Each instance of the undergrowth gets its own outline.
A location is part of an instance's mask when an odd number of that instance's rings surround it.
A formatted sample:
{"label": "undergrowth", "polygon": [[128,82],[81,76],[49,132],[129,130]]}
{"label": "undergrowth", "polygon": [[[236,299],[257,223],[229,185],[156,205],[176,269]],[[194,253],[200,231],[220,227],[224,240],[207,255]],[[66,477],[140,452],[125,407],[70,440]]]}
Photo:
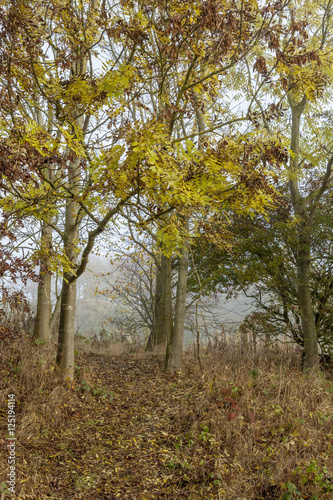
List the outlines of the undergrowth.
{"label": "undergrowth", "polygon": [[76,358],[75,383],[62,383],[54,368],[55,346],[38,345],[29,337],[9,345],[3,345],[0,356],[1,383],[0,390],[1,426],[0,443],[2,471],[0,482],[5,481],[7,470],[6,430],[7,418],[6,411],[8,394],[16,394],[16,472],[17,478],[16,499],[160,499],[291,500],[296,499],[317,500],[333,498],[333,384],[331,376],[320,372],[310,375],[303,375],[299,369],[299,360],[294,353],[268,348],[256,356],[237,346],[219,346],[202,354],[202,371],[198,365],[195,354],[191,352],[185,353],[183,372],[176,376],[166,376],[162,371],[163,361],[162,356],[142,353],[115,355],[89,351],[89,345],[78,347]]}

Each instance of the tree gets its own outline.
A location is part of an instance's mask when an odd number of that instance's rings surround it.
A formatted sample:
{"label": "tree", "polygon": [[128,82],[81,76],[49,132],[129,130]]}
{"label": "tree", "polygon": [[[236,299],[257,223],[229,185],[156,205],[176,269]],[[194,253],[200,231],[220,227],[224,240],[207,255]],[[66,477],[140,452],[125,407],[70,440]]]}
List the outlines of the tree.
{"label": "tree", "polygon": [[[290,131],[290,161],[286,168],[290,198],[297,232],[297,250],[296,254],[297,276],[297,290],[298,304],[301,314],[302,330],[304,339],[305,359],[304,366],[305,370],[314,368],[318,362],[317,334],[311,294],[310,277],[310,269],[312,257],[312,248],[313,221],[323,195],[330,187],[333,158],[331,148],[328,144],[327,128],[319,126],[313,120],[314,115],[325,102],[325,91],[330,80],[330,73],[332,52],[330,47],[331,41],[329,37],[332,20],[332,10],[331,1],[321,4],[313,2],[310,10],[304,5],[295,6],[290,11],[285,24],[287,28],[289,47],[282,56],[280,47],[287,44],[286,40],[276,40],[274,48],[277,57],[268,65],[265,57],[259,58],[255,66],[262,76],[265,86],[274,73],[278,78],[278,83],[275,88],[275,94],[289,106],[291,120]],[[303,177],[304,173],[309,176],[311,168],[313,175],[317,177],[317,182],[304,184]],[[301,134],[302,126],[305,131],[302,139]],[[260,114],[264,115],[261,106]],[[314,144],[311,138],[315,138]]]}
{"label": "tree", "polygon": [[[258,146],[255,140],[245,149],[250,157],[245,163],[237,159],[247,141],[244,134],[231,131],[217,144],[207,139],[207,147],[201,151],[192,141],[199,133],[191,131],[199,97],[212,105],[206,133],[244,121],[249,117],[237,116],[213,103],[226,74],[249,54],[264,34],[275,32],[280,6],[258,8],[252,1],[239,6],[231,2],[223,11],[218,2],[203,3],[194,1],[189,4],[151,2],[146,4],[123,2],[121,6],[94,1],[64,3],[57,0],[21,3],[12,0],[4,16],[4,22],[11,22],[16,31],[9,44],[8,58],[10,70],[2,77],[8,105],[1,110],[6,124],[5,141],[12,143],[17,151],[24,146],[35,153],[25,158],[32,176],[28,187],[8,181],[6,204],[17,204],[21,213],[38,218],[60,236],[63,242],[63,251],[56,256],[62,267],[63,279],[57,361],[65,377],[73,378],[74,358],[74,321],[77,279],[84,271],[95,242],[122,207],[131,202],[140,210],[152,206],[145,227],[153,220],[160,219],[157,238],[165,256],[181,245],[182,217],[186,211],[216,204],[217,211],[227,204],[237,210],[259,210],[271,197],[263,172],[256,170],[258,152],[252,153]],[[108,46],[112,54],[99,70],[95,64],[96,58],[102,58]],[[46,128],[37,118],[38,110],[49,118],[52,127]],[[167,220],[162,220],[161,211],[171,213]],[[17,103],[13,98],[14,85],[19,98]],[[141,114],[136,118],[133,102]],[[152,95],[151,106],[147,101],[147,94]],[[214,115],[219,124],[212,124]]]}
{"label": "tree", "polygon": [[[269,246],[269,252],[259,242],[257,246],[260,272],[253,273],[259,281],[258,290],[267,283],[267,270],[270,284],[279,295],[279,314],[283,314],[287,328],[297,327],[297,337],[304,344],[305,354],[304,369],[313,369],[318,363],[318,317],[314,311],[317,299],[314,285],[315,273],[313,263],[316,258],[316,234],[318,229],[325,233],[330,224],[316,228],[314,222],[321,212],[322,203],[332,187],[331,172],[332,164],[331,129],[329,121],[325,120],[321,109],[326,103],[330,93],[331,43],[329,37],[331,22],[331,1],[323,5],[314,2],[310,10],[301,5],[286,12],[285,22],[281,26],[282,37],[271,40],[270,49],[275,52],[275,57],[263,47],[254,60],[253,70],[249,69],[250,57],[247,62],[249,98],[253,104],[252,114],[258,126],[274,137],[278,133],[286,138],[285,145],[289,147],[289,161],[285,161],[283,170],[275,173],[280,178],[278,189],[287,197],[286,202],[290,209],[292,220],[280,219],[280,240],[271,232],[267,238],[260,233],[266,222],[258,222],[257,232]],[[289,276],[284,276],[285,268],[279,254],[272,259],[273,251],[285,253],[290,248],[289,261],[293,263]],[[269,96],[273,101],[265,108],[262,101]],[[250,243],[248,254],[256,251]],[[236,265],[236,269],[240,270],[239,281],[242,282],[242,272]],[[288,196],[284,181],[287,177]],[[258,72],[257,79],[252,76],[254,71]],[[245,247],[242,257],[247,260]],[[293,242],[287,232],[293,234]],[[290,300],[294,288],[294,298]]]}
{"label": "tree", "polygon": [[[201,174],[207,182],[206,172],[203,167],[204,162],[209,163],[210,153],[216,156],[216,151],[207,147],[200,154],[191,139],[203,134],[204,130],[185,132],[189,127],[193,127],[193,117],[207,106],[212,114],[206,116],[207,124],[205,132],[210,132],[248,119],[243,116],[233,116],[227,112],[228,103],[218,101],[218,90],[222,88],[225,77],[233,67],[249,53],[258,42],[261,35],[270,29],[273,33],[274,17],[278,12],[277,8],[259,10],[249,3],[239,7],[231,2],[223,12],[218,2],[209,2],[203,6],[200,2],[192,2],[184,7],[177,2],[168,4],[168,8],[159,3],[152,2],[146,8],[144,13],[152,29],[149,36],[139,39],[139,49],[144,48],[145,69],[150,75],[153,70],[157,77],[150,84],[149,93],[153,102],[152,110],[161,122],[166,125],[171,143],[174,147],[172,159],[176,173],[181,171],[188,188],[190,179],[202,180]],[[185,262],[188,258],[187,243],[179,245],[182,258],[180,258],[179,291],[176,301],[174,329],[169,322],[163,322],[165,326],[162,338],[168,337],[169,344],[179,336],[178,347],[182,345],[182,331],[184,327],[187,266]],[[156,299],[156,317],[171,318],[170,310],[171,296],[169,255],[164,241],[161,245],[161,266],[157,267],[158,274]],[[196,186],[197,196],[179,197],[179,201],[171,198],[168,202],[179,216],[179,220],[185,219],[184,224],[178,224],[175,218],[168,217],[165,222],[170,224],[175,220],[175,226],[184,229],[188,224],[188,212],[203,204],[203,198],[223,171],[223,166],[220,171],[216,170],[210,174],[214,181],[202,191]],[[165,196],[158,197],[156,192],[156,205],[163,211]],[[167,192],[169,187],[160,177],[155,179]],[[211,189],[217,199],[223,190],[220,182],[219,189]],[[176,364],[171,370],[180,370],[181,353]],[[212,116],[217,122],[221,114],[225,114],[218,125],[213,124]],[[147,110],[147,103],[138,102],[138,106]],[[207,146],[210,142],[207,135]],[[169,362],[167,353],[167,367]]]}
{"label": "tree", "polygon": [[[189,243],[187,235],[189,231],[190,215],[188,211],[183,214],[178,214],[181,220],[181,224],[184,232],[183,244],[180,251],[178,267],[178,276],[174,323],[174,328],[168,342],[166,354],[165,365],[167,371],[172,372],[180,371],[181,365],[185,320],[186,305],[187,285],[188,268],[189,264]],[[196,119],[199,137],[198,142],[198,150],[202,152],[204,148],[203,139],[203,133],[205,129],[205,125],[203,113],[199,107],[196,110]]]}
{"label": "tree", "polygon": [[129,252],[120,253],[117,259],[117,264],[112,272],[107,273],[101,280],[101,286],[98,293],[115,304],[121,304],[126,307],[127,313],[122,323],[123,331],[133,339],[137,338],[142,334],[146,335],[148,331],[153,333],[155,328],[154,321],[155,263],[151,256],[146,254],[144,250],[134,246]]}
{"label": "tree", "polygon": [[[92,66],[93,48],[103,31],[100,26],[106,14],[100,11],[98,2],[92,1],[82,5],[71,3],[64,5],[56,1],[47,4],[40,2],[16,6],[14,1],[4,15],[4,23],[16,26],[15,36],[10,39],[8,57],[10,69],[3,77],[6,96],[9,105],[3,110],[8,123],[5,140],[12,142],[18,150],[27,144],[34,152],[32,158],[26,157],[28,168],[32,173],[28,188],[7,178],[7,203],[20,201],[19,208],[22,213],[36,216],[43,221],[43,231],[50,231],[50,227],[57,231],[64,243],[64,252],[60,259],[64,274],[59,333],[59,345],[57,361],[65,376],[73,377],[75,293],[75,280],[83,273],[94,241],[124,202],[121,198],[99,218],[90,212],[89,204],[94,202],[94,195],[87,200],[89,194],[95,193],[98,184],[94,178],[94,168],[99,168],[88,153],[88,145],[84,140],[90,122],[99,109],[111,104],[114,94],[119,94],[129,81],[126,68],[110,72],[108,63],[102,77],[96,77]],[[96,229],[89,231],[87,243],[79,262],[79,230],[84,216],[89,217]],[[37,118],[38,112],[46,114],[52,125],[48,128]],[[17,106],[12,103],[13,85],[21,98]],[[54,224],[54,215],[61,217],[58,226]],[[43,238],[42,242],[49,246],[49,238]],[[16,60],[25,62],[18,69]],[[31,114],[26,113],[26,105],[31,107]],[[40,164],[36,164],[35,157],[42,160]],[[62,227],[62,215],[66,220]],[[42,323],[37,317],[37,326]]]}
{"label": "tree", "polygon": [[[18,256],[15,250],[15,245],[16,241],[15,230],[17,226],[8,227],[8,222],[9,214],[4,213],[0,225],[0,323],[1,337],[9,335],[21,333],[18,328],[19,320],[12,321],[10,317],[19,316],[19,311],[30,314],[29,305],[24,294],[24,287],[29,279],[38,283],[38,277],[34,271],[32,263],[27,262],[24,257]],[[15,224],[19,224],[18,220]]]}
{"label": "tree", "polygon": [[[253,300],[257,310],[255,314],[251,313],[251,322],[255,321],[257,331],[262,330],[264,335],[269,335],[272,341],[286,337],[304,348],[304,337],[302,328],[301,313],[298,303],[297,288],[297,258],[298,242],[297,229],[294,224],[290,201],[286,189],[277,209],[268,212],[268,216],[264,217],[258,215],[253,219],[236,216],[232,217],[232,250],[228,251],[213,244],[203,236],[194,247],[194,261],[200,277],[204,294],[214,293],[225,293],[232,297],[241,292]],[[311,295],[320,352],[329,354],[332,349],[332,267],[332,247],[331,190],[329,190],[322,199],[314,218],[311,246],[313,251],[310,266],[310,281]],[[190,270],[190,289],[196,290],[197,286],[196,271]]]}

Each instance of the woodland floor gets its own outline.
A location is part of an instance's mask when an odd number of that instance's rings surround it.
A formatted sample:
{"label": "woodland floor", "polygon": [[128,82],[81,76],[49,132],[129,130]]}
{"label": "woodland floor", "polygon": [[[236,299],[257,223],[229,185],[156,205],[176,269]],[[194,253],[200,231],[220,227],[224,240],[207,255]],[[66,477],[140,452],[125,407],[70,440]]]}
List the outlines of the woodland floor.
{"label": "woodland floor", "polygon": [[[223,365],[209,369],[212,360],[207,359],[207,373],[202,375],[193,356],[187,359],[183,374],[176,377],[167,377],[162,370],[162,358],[158,356],[132,355],[113,356],[81,351],[77,356],[76,382],[70,386],[58,384],[43,346],[36,346],[28,357],[23,348],[15,348],[3,358],[0,367],[2,377],[1,410],[5,408],[8,391],[15,392],[17,399],[16,419],[17,423],[16,468],[17,480],[16,499],[147,499],[193,499],[259,500],[326,499],[333,498],[333,383],[322,375],[309,379],[298,373],[295,367],[275,366],[266,374],[261,367]],[[3,411],[0,430],[1,470],[0,484],[6,477],[6,415]]]}

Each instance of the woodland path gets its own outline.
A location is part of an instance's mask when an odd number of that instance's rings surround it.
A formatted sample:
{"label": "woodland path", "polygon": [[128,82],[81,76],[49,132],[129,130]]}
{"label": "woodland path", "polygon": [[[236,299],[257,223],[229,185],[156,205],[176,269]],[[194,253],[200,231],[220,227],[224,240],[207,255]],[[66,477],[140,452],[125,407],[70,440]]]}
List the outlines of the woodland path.
{"label": "woodland path", "polygon": [[32,469],[34,460],[38,468],[38,475],[34,481],[34,489],[39,496],[25,496],[21,498],[56,499],[119,499],[123,500],[182,499],[209,499],[218,498],[217,489],[209,473],[214,469],[215,459],[208,443],[191,440],[191,429],[196,419],[196,406],[201,403],[197,383],[195,391],[182,377],[166,377],[161,367],[163,363],[162,358],[150,357],[136,359],[132,356],[119,357],[89,353],[79,355],[77,369],[82,371],[82,378],[71,391],[71,397],[64,405],[68,415],[68,425],[63,424],[61,429],[52,436],[42,434],[38,441],[27,446],[25,454],[30,463],[27,468]]}
{"label": "woodland path", "polygon": [[[75,383],[60,383],[53,365],[55,353],[50,346],[37,346],[29,343],[23,349],[19,343],[7,348],[0,358],[0,400],[3,408],[8,394],[16,393],[17,500],[280,500],[291,496],[287,492],[300,490],[303,498],[331,499],[333,490],[333,439],[332,426],[333,404],[333,383],[330,375],[318,374],[304,376],[292,359],[288,368],[285,359],[274,351],[255,368],[253,362],[234,356],[231,362],[206,354],[203,373],[199,370],[197,360],[189,352],[184,354],[184,368],[181,375],[167,377],[163,370],[163,359],[160,355],[140,354],[115,356],[79,351],[76,357]],[[5,475],[8,455],[5,438],[7,419],[5,412],[0,407],[0,471]]]}

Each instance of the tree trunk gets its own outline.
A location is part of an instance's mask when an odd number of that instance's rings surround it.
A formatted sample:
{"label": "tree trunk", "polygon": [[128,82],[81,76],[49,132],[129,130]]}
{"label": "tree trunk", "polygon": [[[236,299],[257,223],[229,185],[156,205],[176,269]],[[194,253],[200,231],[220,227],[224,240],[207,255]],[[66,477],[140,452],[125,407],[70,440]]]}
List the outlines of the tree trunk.
{"label": "tree trunk", "polygon": [[[183,342],[185,317],[188,267],[189,257],[189,244],[187,238],[186,238],[182,249],[179,261],[177,291],[176,297],[175,312],[174,327],[170,341],[168,344],[165,367],[167,372],[174,373],[181,370]],[[187,232],[190,218],[187,215],[184,220],[184,227]]]}
{"label": "tree trunk", "polygon": [[317,336],[315,321],[312,303],[310,284],[309,280],[310,276],[310,264],[311,260],[310,247],[310,242],[307,237],[303,237],[300,233],[299,250],[297,256],[298,284],[298,300],[301,317],[304,342],[304,362],[303,369],[307,370],[317,367],[319,362]]}
{"label": "tree trunk", "polygon": [[312,218],[309,212],[305,199],[301,196],[298,185],[300,146],[299,142],[300,138],[300,129],[301,117],[307,101],[305,96],[299,104],[295,102],[292,96],[289,96],[289,102],[292,112],[291,147],[293,154],[290,164],[290,169],[289,188],[294,211],[297,218],[298,243],[297,254],[297,285],[298,303],[301,316],[304,344],[304,370],[308,370],[317,366],[319,361],[317,336],[311,295],[310,280],[311,243]]}
{"label": "tree trunk", "polygon": [[42,223],[41,242],[42,250],[45,249],[45,257],[42,258],[40,264],[41,267],[39,275],[41,281],[38,285],[38,290],[37,309],[34,330],[34,336],[39,339],[45,342],[48,342],[50,338],[50,329],[49,327],[51,311],[51,275],[49,271],[49,254],[52,242],[52,229],[44,222]]}
{"label": "tree trunk", "polygon": [[[71,268],[64,271],[63,282],[61,296],[61,305],[58,343],[57,362],[63,379],[74,380],[74,344],[75,322],[76,294],[76,281],[77,277],[75,273],[79,250],[79,228],[81,220],[79,213],[80,205],[77,199],[80,191],[81,177],[81,160],[73,150],[72,155],[73,159],[69,160],[68,167],[68,186],[72,197],[66,202],[65,225],[63,233],[64,249],[64,253]],[[75,79],[85,74],[87,66],[87,56],[80,46],[77,46],[77,59],[72,65],[71,70],[71,74]],[[78,136],[76,128],[84,135],[83,127],[85,120],[79,105],[73,114],[75,123],[72,127],[73,136]]]}
{"label": "tree trunk", "polygon": [[146,350],[151,351],[157,348],[166,346],[167,340],[171,337],[172,327],[172,313],[171,268],[171,259],[165,255],[161,254],[158,265],[156,267],[156,282],[154,306],[154,315],[152,332],[149,337]]}
{"label": "tree trunk", "polygon": [[156,329],[156,347],[161,346],[166,347],[168,341],[171,337],[173,326],[172,301],[171,271],[171,258],[162,254],[161,261],[161,306]]}
{"label": "tree trunk", "polygon": [[61,294],[59,294],[52,314],[49,327],[52,340],[57,343],[58,342],[59,322],[60,318],[61,302]]}
{"label": "tree trunk", "polygon": [[[183,344],[186,306],[187,283],[189,256],[189,243],[187,234],[189,230],[189,224],[190,216],[186,215],[179,217],[183,219],[183,227],[185,235],[180,257],[178,271],[178,278],[175,310],[174,327],[168,341],[165,362],[165,367],[166,371],[173,373],[181,370]],[[198,149],[202,152],[204,139],[202,134],[205,128],[205,123],[203,113],[198,105],[196,111],[196,122],[199,134],[198,141]],[[199,343],[198,345],[198,356],[200,367],[201,367],[199,351]],[[195,103],[199,103],[195,94],[194,94]]]}
{"label": "tree trunk", "polygon": [[64,277],[62,291],[59,333],[57,359],[57,363],[64,378],[71,380],[73,380],[74,372],[74,344],[75,322],[76,292],[76,282],[68,283],[66,277]]}
{"label": "tree trunk", "polygon": [[162,296],[161,281],[161,258],[157,257],[157,261],[155,269],[156,274],[155,281],[155,293],[153,299],[153,322],[151,331],[148,340],[147,345],[145,351],[152,351],[155,349],[157,340],[156,335],[157,337],[157,325],[159,322],[159,317],[161,313],[160,305]]}
{"label": "tree trunk", "polygon": [[[74,344],[75,322],[76,292],[76,285],[75,266],[77,262],[78,252],[79,222],[78,218],[79,204],[74,199],[70,199],[67,203],[66,210],[64,236],[64,252],[70,264],[73,268],[72,272],[65,272],[62,285],[60,317],[57,359],[57,363],[60,368],[62,376],[66,379],[73,380],[74,376]],[[69,163],[68,169],[70,182],[72,187],[72,192],[76,192],[80,176],[80,159],[78,158]]]}

